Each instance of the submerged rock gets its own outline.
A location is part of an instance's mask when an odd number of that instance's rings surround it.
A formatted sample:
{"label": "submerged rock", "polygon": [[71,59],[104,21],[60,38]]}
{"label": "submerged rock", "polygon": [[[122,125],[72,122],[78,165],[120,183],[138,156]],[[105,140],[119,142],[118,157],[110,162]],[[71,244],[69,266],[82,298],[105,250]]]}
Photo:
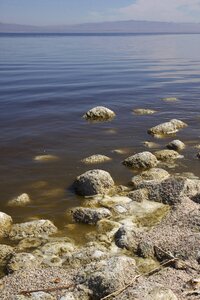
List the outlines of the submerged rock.
{"label": "submerged rock", "polygon": [[71,212],[73,219],[75,222],[87,224],[96,224],[100,219],[111,217],[112,214],[111,213],[108,209],[104,208],[97,208],[93,209],[91,208],[77,207],[73,209],[72,208]]}
{"label": "submerged rock", "polygon": [[35,156],[34,159],[36,161],[46,162],[51,161],[55,161],[59,160],[59,157],[54,155],[37,155],[39,156]]}
{"label": "submerged rock", "polygon": [[131,167],[135,169],[148,169],[154,167],[158,164],[157,158],[150,152],[146,151],[144,152],[138,153],[129,157],[123,161],[123,164],[126,166]]}
{"label": "submerged rock", "polygon": [[180,129],[187,127],[187,124],[181,121],[176,119],[173,119],[168,122],[163,123],[149,129],[148,132],[149,134],[161,136],[163,135],[167,135],[175,133]]}
{"label": "submerged rock", "polygon": [[185,147],[185,145],[182,141],[178,140],[174,140],[170,142],[167,146],[167,148],[172,150],[179,151],[183,150]]}
{"label": "submerged rock", "polygon": [[150,170],[144,171],[139,175],[134,176],[131,180],[131,182],[135,188],[140,188],[141,184],[147,182],[159,182],[163,180],[168,178],[170,175],[166,170],[159,168],[151,168]]}
{"label": "submerged rock", "polygon": [[156,148],[160,147],[160,145],[154,142],[146,141],[142,143],[144,144],[144,146],[151,149],[152,148]]}
{"label": "submerged rock", "polygon": [[136,114],[141,115],[147,115],[156,113],[156,111],[151,109],[144,109],[140,108],[139,109],[135,109],[132,111]]}
{"label": "submerged rock", "polygon": [[104,155],[96,154],[94,155],[93,155],[89,157],[82,159],[81,161],[86,164],[94,164],[106,162],[113,160],[109,157]]}
{"label": "submerged rock", "polygon": [[170,102],[174,102],[178,101],[178,98],[174,97],[166,97],[162,99],[163,101]]}
{"label": "submerged rock", "polygon": [[31,200],[28,194],[24,193],[15,198],[10,200],[9,202],[8,200],[8,206],[24,206],[30,203],[31,201]]}
{"label": "submerged rock", "polygon": [[7,237],[11,229],[12,224],[13,222],[11,216],[8,215],[2,212],[0,212],[0,238],[2,238]]}
{"label": "submerged rock", "polygon": [[181,155],[177,152],[173,150],[169,150],[165,149],[163,150],[156,151],[155,153],[154,153],[157,159],[163,161],[172,160],[183,157],[181,156],[179,156]]}
{"label": "submerged rock", "polygon": [[92,298],[93,299],[99,300],[109,294],[124,287],[124,285],[131,281],[136,274],[136,267],[135,260],[132,258],[124,256],[115,256],[105,260],[101,261],[96,264],[96,272],[92,272],[88,279],[88,285],[92,292],[93,293]]}
{"label": "submerged rock", "polygon": [[105,194],[109,192],[114,186],[114,182],[110,174],[107,172],[103,170],[95,169],[97,170],[90,170],[77,177],[76,182],[75,180],[74,186],[76,193],[83,196],[90,196],[98,194]]}
{"label": "submerged rock", "polygon": [[102,121],[111,119],[115,117],[115,113],[111,110],[105,107],[101,106],[98,106],[91,109],[87,112],[86,113],[83,117],[84,118],[87,120],[98,120]]}
{"label": "submerged rock", "polygon": [[23,223],[15,224],[12,227],[10,232],[9,237],[11,240],[20,240],[26,238],[36,237],[38,238],[43,237],[43,238],[53,234],[57,232],[57,228],[56,227],[51,221],[41,219],[43,220],[37,220]]}

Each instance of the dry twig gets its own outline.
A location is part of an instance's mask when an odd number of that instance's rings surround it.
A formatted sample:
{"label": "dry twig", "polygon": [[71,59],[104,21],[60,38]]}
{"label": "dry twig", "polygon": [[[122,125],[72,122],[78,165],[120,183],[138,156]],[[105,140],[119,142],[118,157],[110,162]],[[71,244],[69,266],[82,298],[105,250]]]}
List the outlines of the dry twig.
{"label": "dry twig", "polygon": [[72,283],[67,285],[61,286],[53,287],[42,289],[30,290],[26,291],[22,291],[18,294],[25,295],[30,295],[31,293],[38,292],[51,292],[64,289],[68,289],[75,286]]}

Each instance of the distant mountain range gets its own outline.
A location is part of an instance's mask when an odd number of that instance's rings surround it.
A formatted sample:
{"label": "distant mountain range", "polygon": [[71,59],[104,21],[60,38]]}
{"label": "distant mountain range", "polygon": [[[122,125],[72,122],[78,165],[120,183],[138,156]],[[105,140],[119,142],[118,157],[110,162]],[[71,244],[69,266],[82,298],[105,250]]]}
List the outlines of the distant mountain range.
{"label": "distant mountain range", "polygon": [[0,32],[3,33],[200,33],[200,23],[182,23],[164,22],[142,21],[137,21],[131,20],[129,21],[115,21],[111,22],[91,23],[87,23],[74,25],[46,26],[34,26],[26,25],[12,24],[0,23]]}

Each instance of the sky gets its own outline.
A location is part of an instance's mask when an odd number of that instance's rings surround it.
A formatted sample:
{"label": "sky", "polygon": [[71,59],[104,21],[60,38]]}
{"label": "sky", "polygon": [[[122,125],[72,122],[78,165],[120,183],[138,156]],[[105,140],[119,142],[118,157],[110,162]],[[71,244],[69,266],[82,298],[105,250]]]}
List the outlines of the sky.
{"label": "sky", "polygon": [[0,0],[0,22],[8,23],[38,25],[56,25],[73,24],[89,22],[97,22],[123,20],[138,20],[185,22],[200,22],[200,0]]}

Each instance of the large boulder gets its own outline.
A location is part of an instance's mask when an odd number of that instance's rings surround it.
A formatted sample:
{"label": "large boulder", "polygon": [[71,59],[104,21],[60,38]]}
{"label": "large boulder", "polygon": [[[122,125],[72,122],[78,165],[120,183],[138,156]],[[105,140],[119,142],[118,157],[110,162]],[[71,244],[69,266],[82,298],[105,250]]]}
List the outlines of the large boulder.
{"label": "large boulder", "polygon": [[96,224],[100,219],[111,217],[112,214],[111,214],[110,210],[109,210],[105,208],[97,208],[93,209],[91,208],[77,207],[73,209],[72,208],[71,212],[73,219],[75,222],[87,224]]}
{"label": "large boulder", "polygon": [[101,106],[98,106],[91,109],[87,112],[85,114],[83,117],[84,118],[87,120],[97,120],[102,121],[111,119],[115,117],[115,113],[111,110],[105,107]]}
{"label": "large boulder", "polygon": [[76,193],[83,196],[89,196],[99,194],[105,194],[109,192],[114,186],[114,182],[110,174],[107,172],[103,170],[97,169],[93,169],[95,170],[90,170],[77,177],[76,182],[75,180],[74,186]]}
{"label": "large boulder", "polygon": [[7,237],[11,229],[12,223],[13,222],[11,216],[8,215],[2,212],[0,212],[0,238],[2,238]]}
{"label": "large boulder", "polygon": [[157,166],[158,162],[157,158],[150,152],[146,151],[144,152],[138,153],[129,157],[123,161],[123,164],[126,166],[136,169],[147,169],[152,168]]}
{"label": "large boulder", "polygon": [[178,130],[183,128],[187,126],[187,124],[181,121],[176,119],[173,119],[168,122],[163,123],[149,129],[148,132],[149,134],[156,135],[160,136],[165,135],[176,133]]}
{"label": "large boulder", "polygon": [[43,220],[36,220],[32,221],[13,225],[10,232],[9,237],[12,240],[20,240],[26,238],[30,238],[34,237],[39,238],[44,238],[57,232],[57,229],[55,225],[49,220],[45,220],[41,219]]}
{"label": "large boulder", "polygon": [[154,201],[161,202],[165,204],[174,205],[181,202],[183,196],[192,197],[194,197],[200,193],[200,180],[193,180],[182,177],[169,177],[168,179],[164,180],[159,183],[153,182],[144,182],[139,185],[140,188],[146,188],[148,191],[148,196],[149,200]]}
{"label": "large boulder", "polygon": [[92,299],[98,300],[117,290],[124,287],[124,285],[131,281],[136,274],[136,267],[134,259],[126,256],[114,256],[106,260],[101,261],[96,264],[96,272],[92,272],[88,279],[88,285],[92,292]]}

